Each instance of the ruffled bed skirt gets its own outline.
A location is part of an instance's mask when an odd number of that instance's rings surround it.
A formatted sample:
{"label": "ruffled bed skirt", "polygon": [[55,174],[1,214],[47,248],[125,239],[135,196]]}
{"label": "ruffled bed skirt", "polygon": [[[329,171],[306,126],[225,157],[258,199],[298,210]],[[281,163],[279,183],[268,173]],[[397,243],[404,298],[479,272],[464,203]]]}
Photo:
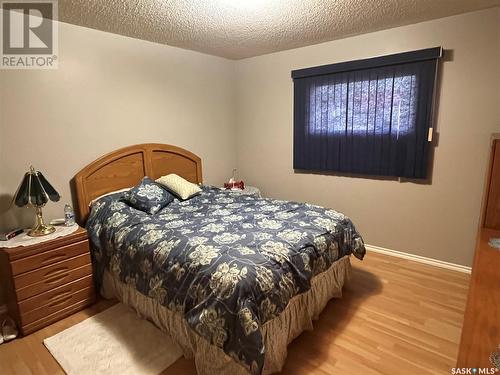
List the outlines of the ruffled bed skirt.
{"label": "ruffled bed skirt", "polygon": [[[291,299],[285,310],[275,318],[265,323],[261,328],[266,350],[263,373],[268,374],[278,372],[283,368],[287,354],[287,345],[305,330],[313,330],[312,320],[316,319],[331,298],[341,297],[343,285],[350,275],[351,266],[349,256],[345,256],[336,262],[326,271],[313,278],[310,290]],[[185,358],[194,358],[198,374],[203,375],[226,374],[230,375],[249,374],[248,370],[240,364],[236,362],[219,348],[210,344],[193,330],[187,323],[182,314],[172,311],[161,305],[155,300],[140,293],[130,286],[121,282],[106,271],[103,277],[101,293],[105,298],[116,298],[136,310],[139,315],[151,321],[162,330],[170,335],[172,339],[182,350]]]}

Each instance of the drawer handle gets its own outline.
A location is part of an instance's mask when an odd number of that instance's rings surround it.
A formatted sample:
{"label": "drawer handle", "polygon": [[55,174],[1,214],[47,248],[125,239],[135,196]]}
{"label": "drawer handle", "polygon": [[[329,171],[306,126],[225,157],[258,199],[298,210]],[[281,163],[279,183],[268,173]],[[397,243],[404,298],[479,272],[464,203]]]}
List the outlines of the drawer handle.
{"label": "drawer handle", "polygon": [[[48,306],[50,307],[54,307],[63,304],[68,301],[72,298],[72,296],[70,292],[66,292],[65,295],[62,295],[58,298],[50,302],[49,302]],[[52,297],[51,300],[53,299]]]}
{"label": "drawer handle", "polygon": [[66,259],[66,254],[62,253],[63,254],[59,253],[60,254],[54,254],[47,258],[42,261],[41,263],[42,267],[44,265],[55,263],[58,261]]}
{"label": "drawer handle", "polygon": [[68,268],[66,267],[61,267],[63,268],[56,269],[49,272],[44,275],[43,277],[46,283],[54,283],[62,280],[68,276],[69,275]]}
{"label": "drawer handle", "polygon": [[65,297],[69,295],[71,295],[71,289],[67,289],[69,290],[62,291],[52,296],[48,299],[48,302],[57,302],[58,299]]}

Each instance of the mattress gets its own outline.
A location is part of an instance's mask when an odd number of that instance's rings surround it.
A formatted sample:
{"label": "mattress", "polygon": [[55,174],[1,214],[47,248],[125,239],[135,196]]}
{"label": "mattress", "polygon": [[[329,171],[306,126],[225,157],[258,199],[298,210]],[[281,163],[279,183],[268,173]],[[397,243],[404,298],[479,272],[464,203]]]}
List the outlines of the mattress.
{"label": "mattress", "polygon": [[204,186],[199,195],[186,201],[176,200],[155,215],[150,215],[129,206],[121,200],[121,193],[103,197],[93,204],[87,225],[97,280],[102,282],[106,272],[116,281],[181,317],[188,328],[205,342],[221,351],[249,373],[258,374],[263,372],[266,359],[266,349],[263,326],[278,317],[288,308],[295,297],[311,292],[312,280],[329,270],[340,260],[352,254],[361,259],[365,252],[363,241],[349,218],[339,212],[308,204],[231,194],[216,188]]}

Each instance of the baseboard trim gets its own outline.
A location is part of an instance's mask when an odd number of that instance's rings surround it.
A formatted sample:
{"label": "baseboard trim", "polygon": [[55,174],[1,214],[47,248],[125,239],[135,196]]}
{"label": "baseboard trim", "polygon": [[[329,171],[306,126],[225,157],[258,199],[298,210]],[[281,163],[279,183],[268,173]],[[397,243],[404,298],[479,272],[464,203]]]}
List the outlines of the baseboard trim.
{"label": "baseboard trim", "polygon": [[471,274],[471,267],[456,264],[434,259],[421,256],[398,251],[377,246],[365,244],[366,250],[386,255],[405,259],[438,267],[456,271]]}

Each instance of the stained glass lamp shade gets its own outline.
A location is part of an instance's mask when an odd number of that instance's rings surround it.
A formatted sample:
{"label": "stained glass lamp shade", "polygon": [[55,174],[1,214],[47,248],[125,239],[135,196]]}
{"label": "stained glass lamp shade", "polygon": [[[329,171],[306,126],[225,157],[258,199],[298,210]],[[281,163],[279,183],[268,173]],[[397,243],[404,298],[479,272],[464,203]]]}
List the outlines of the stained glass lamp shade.
{"label": "stained glass lamp shade", "polygon": [[15,195],[14,200],[16,206],[20,207],[29,206],[35,208],[36,218],[35,226],[27,234],[34,237],[43,236],[54,232],[56,230],[53,226],[44,224],[42,213],[42,207],[50,200],[55,202],[60,200],[60,195],[46,179],[41,172],[37,171],[31,166],[29,172],[26,173]]}

